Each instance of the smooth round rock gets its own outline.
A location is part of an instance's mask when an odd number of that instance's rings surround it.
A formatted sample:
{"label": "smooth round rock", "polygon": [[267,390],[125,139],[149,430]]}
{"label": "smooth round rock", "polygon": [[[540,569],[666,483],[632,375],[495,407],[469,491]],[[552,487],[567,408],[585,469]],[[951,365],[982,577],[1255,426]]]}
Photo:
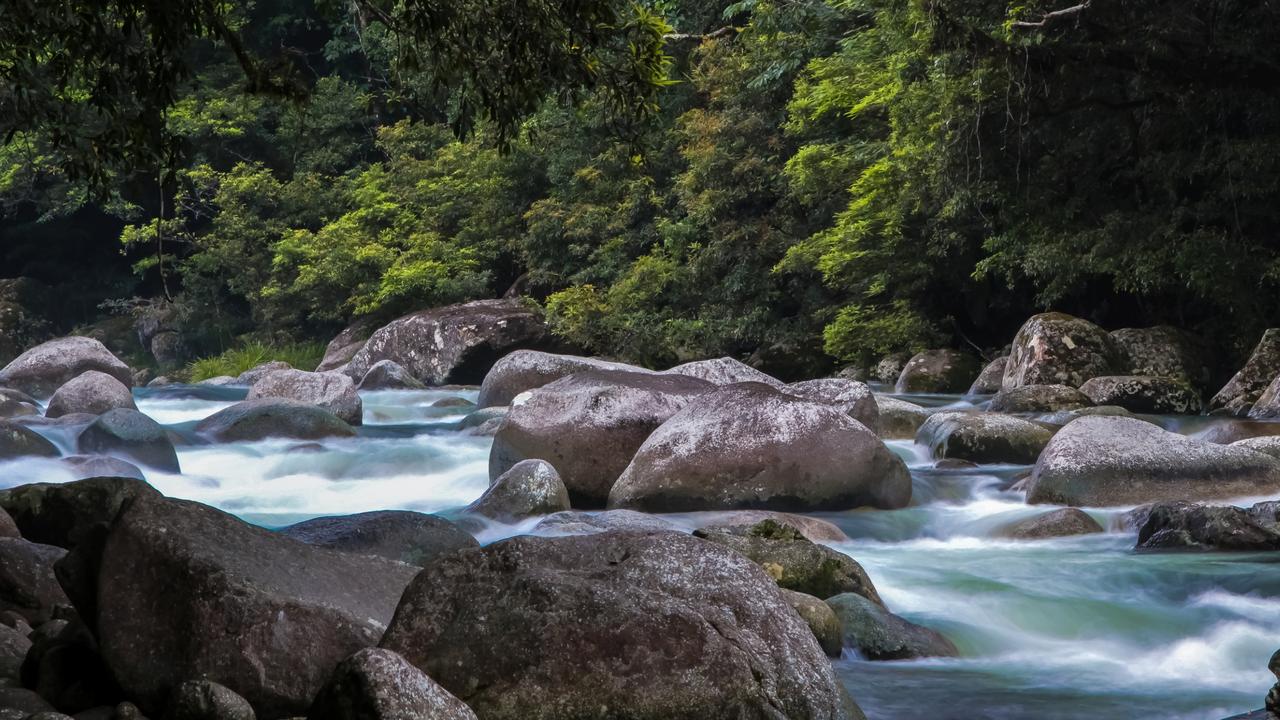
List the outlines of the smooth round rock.
{"label": "smooth round rock", "polygon": [[650,372],[646,369],[631,365],[593,358],[543,352],[534,350],[516,350],[498,360],[486,375],[480,388],[477,405],[482,408],[510,405],[516,396],[576,373],[591,370],[616,370],[634,372]]}
{"label": "smooth round rock", "polygon": [[172,473],[180,472],[180,466],[175,447],[163,426],[139,411],[128,409],[115,409],[102,414],[80,432],[76,439],[76,450],[81,453],[120,456],[149,467]]}
{"label": "smooth round rock", "polygon": [[281,398],[312,404],[329,411],[350,425],[361,425],[363,416],[363,404],[350,377],[336,372],[316,373],[292,369],[268,372],[256,381],[248,393],[247,400],[267,398]]}
{"label": "smooth round rock", "polygon": [[860,595],[849,593],[830,598],[826,601],[840,620],[843,631],[843,644],[869,660],[900,660],[933,657],[955,657],[959,655],[958,649],[949,639],[935,631],[908,621],[890,612],[883,607]]}
{"label": "smooth round rock", "polygon": [[55,418],[74,413],[101,414],[113,409],[137,409],[130,388],[109,374],[97,371],[87,371],[67,382],[54,393],[49,402],[45,413],[46,417]]}
{"label": "smooth round rock", "polygon": [[1116,375],[1124,369],[1125,361],[1123,352],[1109,333],[1091,322],[1062,313],[1043,313],[1032,317],[1020,328],[1013,341],[1001,388],[1007,390],[1027,385],[1056,384],[1077,388],[1093,377]]}
{"label": "smooth round rock", "polygon": [[570,509],[570,501],[567,489],[553,466],[542,460],[524,460],[493,481],[483,495],[466,508],[466,512],[508,522],[534,516],[547,515]]}
{"label": "smooth round rock", "polygon": [[201,421],[195,427],[195,432],[220,442],[239,442],[278,438],[313,440],[334,437],[353,437],[356,433],[351,426],[327,410],[304,402],[279,398],[262,398],[241,402],[224,409]]}
{"label": "smooth round rock", "polygon": [[1028,540],[1099,533],[1104,532],[1104,528],[1088,514],[1076,508],[1064,508],[1045,513],[1013,523],[999,529],[996,533],[1003,537]]}
{"label": "smooth round rock", "polygon": [[895,391],[899,393],[962,393],[969,387],[980,370],[979,362],[971,355],[950,349],[934,349],[920,352],[907,361],[895,383]]}
{"label": "smooth round rock", "polygon": [[916,437],[916,443],[927,447],[935,458],[961,459],[984,464],[1000,463],[1033,464],[1052,437],[1052,432],[1033,422],[1016,417],[994,413],[945,411],[933,414],[923,423]]}
{"label": "smooth round rock", "polygon": [[36,397],[49,397],[56,390],[74,378],[88,371],[99,371],[110,375],[128,387],[132,382],[132,371],[98,340],[85,337],[65,337],[43,343],[24,352],[0,370],[0,384],[23,392]]}

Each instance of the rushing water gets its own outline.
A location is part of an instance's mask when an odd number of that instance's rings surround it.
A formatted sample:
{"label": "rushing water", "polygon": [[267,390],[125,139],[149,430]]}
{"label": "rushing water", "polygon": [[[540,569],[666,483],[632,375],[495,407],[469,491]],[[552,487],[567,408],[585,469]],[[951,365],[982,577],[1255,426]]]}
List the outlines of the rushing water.
{"label": "rushing water", "polygon": [[[959,659],[868,663],[847,655],[836,669],[870,718],[1090,720],[1141,718],[1215,720],[1259,707],[1273,679],[1265,667],[1280,642],[1280,554],[1153,554],[1133,552],[1134,534],[1115,529],[1119,509],[1091,511],[1112,532],[1078,538],[1014,542],[995,537],[1001,525],[1047,510],[1025,506],[1020,495],[1005,490],[1022,467],[935,470],[926,450],[906,441],[891,445],[910,464],[916,492],[912,507],[897,511],[860,511],[822,515],[842,527],[852,540],[834,545],[863,563],[892,611],[946,633],[963,652]],[[165,494],[205,502],[268,527],[315,516],[394,508],[433,512],[462,507],[486,489],[489,438],[459,433],[458,424],[468,409],[431,407],[434,402],[453,395],[475,400],[473,390],[364,393],[365,424],[357,438],[311,443],[280,441],[180,446],[181,476],[147,471],[149,481]],[[244,397],[243,388],[171,387],[136,390],[139,409],[188,438],[195,422]],[[0,466],[5,485],[69,479],[67,471],[54,461],[25,460]],[[42,427],[37,429],[67,449],[75,428]],[[908,397],[934,406],[970,404],[958,397]],[[491,527],[481,539],[485,542],[528,529]],[[1201,431],[1203,423],[1163,421],[1186,432]]]}

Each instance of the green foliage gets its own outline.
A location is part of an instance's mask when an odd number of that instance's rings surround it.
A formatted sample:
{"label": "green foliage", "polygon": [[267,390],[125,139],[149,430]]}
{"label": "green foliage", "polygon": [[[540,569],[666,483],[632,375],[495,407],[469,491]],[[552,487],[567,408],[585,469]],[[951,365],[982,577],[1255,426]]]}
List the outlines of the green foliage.
{"label": "green foliage", "polygon": [[271,345],[259,342],[250,342],[217,355],[195,360],[185,370],[185,381],[196,382],[220,376],[235,377],[248,370],[267,362],[282,361],[295,368],[308,369],[316,367],[323,358],[325,347],[323,343],[298,343],[279,345]]}

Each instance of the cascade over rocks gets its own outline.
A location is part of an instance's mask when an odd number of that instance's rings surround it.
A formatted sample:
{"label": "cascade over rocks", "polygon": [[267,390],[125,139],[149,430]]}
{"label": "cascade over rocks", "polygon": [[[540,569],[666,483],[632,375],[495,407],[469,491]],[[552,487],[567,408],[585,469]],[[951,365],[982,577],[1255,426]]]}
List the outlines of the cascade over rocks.
{"label": "cascade over rocks", "polygon": [[1034,467],[1027,496],[1027,502],[1096,507],[1139,504],[1163,500],[1195,500],[1259,495],[1280,491],[1280,462],[1268,455],[1244,448],[1219,445],[1173,433],[1135,418],[1095,416],[1075,419],[1056,434],[1043,451]]}
{"label": "cascade over rocks", "polygon": [[981,463],[1033,464],[1054,433],[1037,424],[1021,418],[996,413],[944,411],[932,414],[920,428],[915,442],[928,448],[935,458],[955,458]]}
{"label": "cascade over rocks", "polygon": [[469,707],[395,652],[380,648],[366,648],[340,663],[308,712],[307,720],[476,720],[476,715]]}
{"label": "cascade over rocks", "polygon": [[661,512],[732,509],[766,509],[790,511],[839,510],[867,506],[890,509],[903,507],[910,501],[911,481],[904,462],[888,449],[874,433],[835,407],[807,402],[760,383],[745,383],[725,387],[698,398],[664,423],[641,445],[609,494],[609,507]]}
{"label": "cascade over rocks", "polygon": [[1184,502],[1159,503],[1145,510],[1146,520],[1140,525],[1136,548],[1152,550],[1273,551],[1280,550],[1280,523],[1274,503],[1261,503],[1248,510],[1236,507],[1208,506]]}
{"label": "cascade over rocks", "polygon": [[714,388],[709,382],[681,375],[609,370],[590,370],[570,375],[518,397],[495,435],[489,461],[490,479],[496,479],[524,459],[542,459],[556,467],[575,507],[603,507],[613,485],[642,444],[653,431],[696,398]]}
{"label": "cascade over rocks", "polygon": [[279,398],[294,400],[314,405],[329,411],[350,425],[361,425],[363,415],[363,405],[351,378],[338,372],[318,373],[287,369],[266,373],[254,382],[246,399]]}
{"label": "cascade over rocks", "polygon": [[478,543],[472,536],[444,518],[417,512],[388,510],[368,512],[344,516],[319,517],[280,529],[279,533],[308,544],[346,553],[376,556],[416,566],[422,566],[441,556],[466,548],[478,547]]}
{"label": "cascade over rocks", "polygon": [[81,453],[119,455],[140,464],[173,473],[181,472],[176,450],[167,431],[157,422],[141,412],[131,409],[115,409],[100,415],[82,430],[76,438],[76,450]]}
{"label": "cascade over rocks", "polygon": [[1176,378],[1148,376],[1102,376],[1093,378],[1081,385],[1080,389],[1095,405],[1118,406],[1137,413],[1158,414],[1198,414],[1203,406],[1199,393],[1184,381]]}
{"label": "cascade over rocks", "polygon": [[1001,390],[992,399],[989,409],[995,412],[1012,413],[1045,413],[1086,408],[1093,404],[1089,397],[1076,388],[1063,385],[1025,385]]}
{"label": "cascade over rocks", "polygon": [[782,381],[730,357],[719,358],[690,362],[670,368],[664,372],[698,378],[719,386],[747,382],[758,382],[777,387],[783,387]]}
{"label": "cascade over rocks", "polygon": [[904,366],[895,384],[895,391],[899,393],[960,393],[966,390],[980,371],[979,363],[973,356],[951,349],[936,349],[923,351],[910,358]]}
{"label": "cascade over rocks", "polygon": [[517,395],[541,387],[573,374],[589,370],[615,370],[642,373],[651,372],[641,367],[593,358],[551,353],[532,350],[517,350],[499,359],[485,376],[479,392],[477,404],[481,408],[510,405]]}
{"label": "cascade over rocks", "polygon": [[1273,328],[1266,330],[1246,363],[1209,402],[1210,411],[1239,416],[1246,415],[1262,394],[1280,373],[1280,329]]}
{"label": "cascade over rocks", "polygon": [[1047,384],[1058,384],[1077,387],[1094,377],[1118,374],[1125,366],[1123,352],[1111,335],[1093,323],[1062,313],[1043,313],[1032,317],[1020,328],[1013,341],[1001,388],[1008,390],[1026,385]]}
{"label": "cascade over rocks", "polygon": [[826,601],[838,617],[843,629],[843,644],[869,660],[898,660],[931,657],[956,657],[960,652],[949,639],[935,631],[908,621],[890,612],[882,606],[860,595],[849,593],[830,598]]}
{"label": "cascade over rocks", "polygon": [[865,383],[839,378],[826,378],[792,383],[782,388],[786,393],[811,402],[836,406],[874,432],[879,431],[880,419],[879,407],[874,395]]}
{"label": "cascade over rocks", "polygon": [[738,720],[742,718],[789,718],[793,720],[864,717],[848,697],[813,634],[764,571],[736,552],[681,534],[608,533],[586,537],[518,537],[446,558],[426,568],[408,587],[380,646],[398,653],[487,720],[551,720],[607,716],[620,720]]}
{"label": "cascade over rocks", "polygon": [[965,394],[970,396],[977,395],[993,394],[999,392],[1002,387],[1004,373],[1009,359],[1008,356],[1002,356],[993,360],[985,366]]}
{"label": "cascade over rocks", "polygon": [[998,530],[997,534],[1007,538],[1029,540],[1099,533],[1104,532],[1104,528],[1088,514],[1077,508],[1062,508],[1009,524]]}
{"label": "cascade over rocks", "polygon": [[279,717],[303,713],[339,661],[361,649],[376,644],[402,592],[418,569],[376,557],[351,555],[311,546],[247,523],[213,508],[185,501],[139,497],[120,512],[104,541],[98,566],[96,624],[102,656],[127,695],[149,713],[161,709],[172,690],[185,680],[199,678],[221,684],[245,698],[262,717]]}
{"label": "cascade over rocks", "polygon": [[508,522],[534,516],[547,515],[570,509],[570,501],[567,489],[553,466],[542,460],[532,459],[519,462],[492,482],[483,495],[466,508],[466,512]]}
{"label": "cascade over rocks", "polygon": [[353,378],[361,378],[379,360],[393,360],[405,368],[412,376],[429,385],[478,383],[500,357],[516,349],[529,348],[553,349],[557,344],[540,315],[517,300],[479,300],[416,312],[395,320],[374,332],[347,365],[345,372]]}
{"label": "cascade over rocks", "polygon": [[63,385],[54,393],[49,402],[45,413],[46,417],[55,418],[74,413],[100,414],[118,408],[137,410],[130,388],[111,375],[98,371],[90,370],[75,377]]}
{"label": "cascade over rocks", "polygon": [[9,420],[0,420],[0,461],[25,456],[58,457],[60,453],[55,445],[51,442],[32,430]]}
{"label": "cascade over rocks", "polygon": [[196,432],[219,442],[255,441],[273,437],[312,440],[334,437],[353,437],[356,433],[351,426],[327,410],[311,404],[283,398],[261,398],[239,402],[218,412],[199,422],[195,427]]}
{"label": "cascade over rocks", "polygon": [[407,370],[397,363],[391,360],[383,360],[373,364],[360,380],[358,390],[406,390],[425,389],[425,384],[413,377]]}
{"label": "cascade over rocks", "polygon": [[0,370],[0,384],[37,397],[49,397],[56,390],[74,378],[88,371],[95,370],[108,374],[127,387],[132,385],[132,374],[129,368],[106,348],[101,342],[90,338],[71,336],[48,341],[24,352]]}

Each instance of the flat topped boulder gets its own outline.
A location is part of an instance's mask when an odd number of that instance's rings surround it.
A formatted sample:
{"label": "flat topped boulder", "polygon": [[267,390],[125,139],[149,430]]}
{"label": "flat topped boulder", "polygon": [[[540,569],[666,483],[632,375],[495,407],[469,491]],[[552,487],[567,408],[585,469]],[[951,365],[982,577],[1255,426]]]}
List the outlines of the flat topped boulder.
{"label": "flat topped boulder", "polygon": [[55,418],[74,413],[100,414],[116,408],[137,409],[129,386],[121,382],[111,375],[95,370],[90,370],[77,376],[58,388],[50,399],[45,413],[46,417]]}
{"label": "flat topped boulder", "polygon": [[661,512],[742,509],[767,509],[789,511],[838,510],[860,507],[901,508],[911,500],[911,480],[905,465],[873,432],[835,407],[805,401],[760,383],[741,383],[701,396],[665,422],[646,439],[609,494],[609,507]]}
{"label": "flat topped boulder", "polygon": [[255,441],[274,437],[309,440],[337,437],[351,437],[356,434],[354,429],[331,412],[311,404],[283,398],[260,398],[253,400],[245,400],[222,410],[199,422],[195,427],[195,432],[220,442]]}
{"label": "flat topped boulder", "polygon": [[318,406],[331,412],[346,423],[353,425],[362,425],[363,409],[362,401],[351,378],[343,374],[334,372],[317,373],[293,369],[286,369],[266,373],[254,383],[247,396],[248,401],[263,398],[278,398],[294,400]]}
{"label": "flat topped boulder", "polygon": [[619,720],[738,720],[742,718],[788,718],[794,720],[864,717],[848,698],[813,633],[762,569],[733,551],[678,533],[603,535],[554,538],[518,537],[447,558],[426,568],[407,589],[380,646],[400,654],[487,720],[531,720],[607,717]]}
{"label": "flat topped boulder", "polygon": [[409,511],[389,511],[368,512],[350,515],[322,517],[304,521],[280,530],[282,534],[311,545],[349,553],[373,555],[417,566],[425,565],[437,557],[465,548],[479,546],[474,538],[446,519],[433,515]]}
{"label": "flat topped boulder", "polygon": [[955,458],[981,463],[1033,464],[1054,433],[1035,423],[1021,418],[996,413],[945,411],[933,414],[922,424],[916,437],[916,442],[927,447],[935,458]]}
{"label": "flat topped boulder", "polygon": [[1091,322],[1062,313],[1043,313],[1032,317],[1020,328],[1013,341],[1001,388],[1007,390],[1025,385],[1042,384],[1060,384],[1076,388],[1093,377],[1119,374],[1126,366],[1123,351],[1109,333]]}
{"label": "flat topped boulder", "polygon": [[49,341],[23,352],[0,371],[0,384],[37,397],[49,397],[60,387],[72,379],[91,370],[106,373],[128,387],[132,385],[132,371],[100,342],[90,338],[72,336]]}
{"label": "flat topped boulder", "polygon": [[980,371],[979,363],[972,355],[951,349],[934,349],[919,352],[905,364],[895,384],[895,391],[901,393],[960,393],[966,391]]}
{"label": "flat topped boulder", "polygon": [[876,433],[880,426],[880,412],[876,398],[868,386],[862,382],[840,378],[825,378],[792,383],[783,388],[785,392],[805,400],[838,407]]}
{"label": "flat topped boulder", "polygon": [[1268,455],[1241,447],[1219,445],[1173,433],[1138,419],[1110,416],[1093,416],[1074,419],[1055,435],[1043,451],[1032,472],[1027,498],[1029,503],[1048,503],[1077,506],[1106,506],[1135,505],[1163,500],[1191,500],[1253,496],[1280,492],[1280,461]]}
{"label": "flat topped boulder", "polygon": [[546,385],[569,375],[589,370],[618,370],[643,373],[650,371],[636,366],[594,358],[544,352],[533,350],[517,350],[498,360],[486,375],[480,389],[477,404],[480,408],[509,405],[517,395]]}
{"label": "flat topped boulder", "polygon": [[591,370],[574,374],[519,396],[496,432],[489,460],[490,479],[497,479],[517,463],[527,459],[544,459],[556,468],[576,508],[603,507],[613,485],[646,438],[663,423],[695,399],[714,388],[709,382],[681,375],[609,370]]}
{"label": "flat topped boulder", "polygon": [[726,385],[744,382],[757,382],[781,388],[783,382],[763,372],[730,357],[712,359],[689,362],[671,368],[663,372],[698,378],[716,385]]}
{"label": "flat topped boulder", "polygon": [[76,438],[77,451],[82,453],[120,456],[143,465],[174,473],[181,471],[175,448],[165,428],[151,418],[134,409],[114,409],[100,415],[82,430]]}
{"label": "flat topped boulder", "polygon": [[417,379],[429,385],[478,384],[498,359],[513,350],[526,348],[549,349],[557,344],[540,315],[517,300],[479,300],[477,301],[416,312],[402,317],[375,331],[348,362],[345,373],[359,379],[379,360],[394,360]]}
{"label": "flat topped boulder", "polygon": [[377,643],[405,587],[419,569],[376,557],[352,555],[315,547],[246,523],[221,511],[192,502],[143,497],[132,502],[115,520],[102,548],[98,573],[96,622],[102,657],[125,692],[150,714],[162,709],[171,691],[186,679],[200,678],[221,684],[248,700],[260,716],[277,717],[303,714],[340,660]]}

